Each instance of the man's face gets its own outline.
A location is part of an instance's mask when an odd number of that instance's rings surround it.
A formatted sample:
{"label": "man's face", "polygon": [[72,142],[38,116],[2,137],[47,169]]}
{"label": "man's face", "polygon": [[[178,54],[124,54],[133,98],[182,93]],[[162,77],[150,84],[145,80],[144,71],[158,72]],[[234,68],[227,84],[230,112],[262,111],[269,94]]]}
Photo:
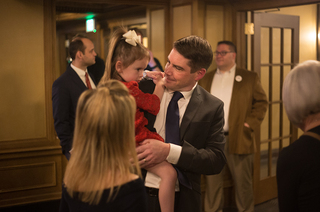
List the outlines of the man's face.
{"label": "man's face", "polygon": [[97,55],[95,51],[94,50],[94,44],[90,40],[86,38],[82,38],[82,41],[85,47],[85,51],[83,55],[83,63],[85,66],[89,66],[95,64],[95,56]]}
{"label": "man's face", "polygon": [[173,48],[168,57],[168,59],[167,63],[165,67],[165,84],[166,88],[167,88],[174,91],[189,91],[192,89],[196,82],[196,78],[199,72],[191,73],[191,68],[188,64],[189,60],[182,56],[177,50],[174,49]]}
{"label": "man's face", "polygon": [[[219,45],[218,45],[216,50],[215,59],[217,66],[220,69],[229,69],[234,66],[235,62],[236,53],[232,52],[229,46],[225,44],[221,44]],[[223,57],[223,55],[221,55],[221,52],[222,54],[226,53]]]}

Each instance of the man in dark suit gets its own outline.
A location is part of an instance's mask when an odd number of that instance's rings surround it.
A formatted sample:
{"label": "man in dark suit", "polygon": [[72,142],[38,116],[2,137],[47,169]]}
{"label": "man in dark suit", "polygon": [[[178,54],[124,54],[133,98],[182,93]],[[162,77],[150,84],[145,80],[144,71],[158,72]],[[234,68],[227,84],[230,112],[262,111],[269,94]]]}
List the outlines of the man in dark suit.
{"label": "man in dark suit", "polygon": [[94,80],[90,76],[87,71],[87,67],[95,63],[95,58],[96,54],[94,50],[94,46],[91,40],[83,36],[74,38],[69,46],[69,51],[72,62],[67,68],[66,72],[61,75],[53,84],[52,89],[52,99],[54,123],[55,129],[60,141],[63,153],[69,161],[70,155],[70,151],[72,147],[72,142],[76,108],[78,99],[82,92],[89,88],[90,89],[96,88]]}
{"label": "man in dark suit", "polygon": [[[253,155],[255,151],[255,132],[259,129],[266,112],[268,103],[265,93],[261,85],[259,77],[256,72],[250,71],[236,67],[235,61],[237,49],[235,45],[229,41],[222,41],[218,43],[215,55],[217,69],[207,74],[204,78],[199,81],[199,84],[209,92],[220,99],[224,102],[224,107],[225,121],[224,130],[226,138],[225,154],[227,159],[227,163],[234,182],[236,204],[239,211],[254,211],[253,186],[252,178],[253,174]],[[223,207],[223,171],[220,175],[206,176],[205,212],[211,212],[222,211]]]}
{"label": "man in dark suit", "polygon": [[[179,91],[183,96],[178,100],[178,104],[180,120],[180,139],[174,143],[165,143],[160,141],[148,139],[142,142],[137,148],[138,157],[142,168],[147,168],[165,160],[174,165],[186,178],[185,184],[181,181],[177,182],[175,200],[175,211],[184,212],[201,212],[201,193],[200,182],[201,174],[219,174],[225,164],[225,157],[223,151],[225,144],[223,130],[224,121],[223,114],[223,102],[210,94],[201,87],[197,85],[197,81],[201,79],[205,74],[213,59],[213,53],[210,44],[205,40],[196,36],[188,36],[175,42],[172,50],[169,55],[165,70],[165,84],[166,88],[161,101],[160,109],[155,121],[154,126],[159,134],[164,138],[166,138],[165,122],[169,116],[166,115],[168,106],[175,91]],[[158,199],[159,177],[148,172],[145,179],[145,183],[148,195],[149,208],[148,212],[160,212],[160,208]]]}

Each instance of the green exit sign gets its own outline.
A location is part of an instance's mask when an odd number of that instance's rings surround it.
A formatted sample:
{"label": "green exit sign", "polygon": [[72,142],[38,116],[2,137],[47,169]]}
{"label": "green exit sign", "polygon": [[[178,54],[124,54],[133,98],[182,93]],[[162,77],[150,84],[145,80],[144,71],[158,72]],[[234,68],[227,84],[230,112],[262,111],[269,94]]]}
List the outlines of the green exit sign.
{"label": "green exit sign", "polygon": [[96,32],[95,25],[95,20],[93,19],[89,19],[87,20],[86,21],[86,32],[94,32],[95,33]]}

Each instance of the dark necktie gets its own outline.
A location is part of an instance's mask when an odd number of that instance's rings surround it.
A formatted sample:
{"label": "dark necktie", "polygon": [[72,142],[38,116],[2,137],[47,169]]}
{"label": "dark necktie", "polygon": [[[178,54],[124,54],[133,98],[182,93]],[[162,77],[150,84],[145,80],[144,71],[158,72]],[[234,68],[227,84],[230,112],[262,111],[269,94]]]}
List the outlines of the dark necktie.
{"label": "dark necktie", "polygon": [[85,74],[85,75],[87,87],[88,89],[92,89],[88,75],[87,71]]}
{"label": "dark necktie", "polygon": [[[184,96],[179,92],[177,91],[175,92],[174,92],[173,96],[169,104],[167,109],[166,124],[165,137],[165,141],[166,143],[170,143],[178,145],[182,145],[180,143],[180,138],[179,117],[179,113],[178,100]],[[192,187],[186,176],[184,176],[182,172],[176,167],[174,166],[177,171],[177,174],[179,182],[183,185],[191,189]]]}
{"label": "dark necktie", "polygon": [[179,92],[177,91],[175,92],[174,92],[173,96],[169,104],[167,109],[166,124],[166,132],[165,130],[166,143],[172,143],[178,145],[180,145],[180,138],[179,119],[179,115],[178,100],[184,96]]}

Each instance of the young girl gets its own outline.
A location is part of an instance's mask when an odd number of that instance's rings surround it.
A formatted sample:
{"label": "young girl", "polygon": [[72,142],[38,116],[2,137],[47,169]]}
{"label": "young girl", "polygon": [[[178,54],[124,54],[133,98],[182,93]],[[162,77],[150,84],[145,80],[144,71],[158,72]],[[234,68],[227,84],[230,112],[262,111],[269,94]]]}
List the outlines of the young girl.
{"label": "young girl", "polygon": [[[155,89],[153,94],[144,93],[138,88],[138,83],[143,77],[143,72],[149,61],[149,51],[140,43],[140,37],[136,35],[135,31],[127,31],[122,28],[116,30],[110,41],[108,56],[106,62],[106,70],[99,84],[103,84],[111,79],[116,79],[124,83],[128,88],[131,94],[135,97],[137,106],[135,122],[136,132],[136,146],[140,142],[146,139],[154,139],[163,141],[163,138],[156,133],[149,130],[145,127],[148,123],[148,121],[144,116],[143,110],[147,111],[152,114],[156,115],[160,108],[160,103],[164,90],[163,73],[149,73],[148,76],[153,78],[154,83],[156,84]],[[159,201],[162,212],[173,212],[174,210],[175,184],[177,179],[177,174],[172,165],[165,161],[151,168],[146,169],[162,178],[159,188]]]}
{"label": "young girl", "polygon": [[115,211],[130,212],[140,211],[147,212],[147,205],[145,189],[142,179],[140,178],[141,174],[135,148],[135,130],[134,123],[136,106],[134,98],[130,95],[128,89],[123,84],[116,80],[110,80],[101,87],[86,91],[80,96],[77,107],[72,155],[66,169],[60,205],[60,212],[79,211],[79,207],[83,211]]}

